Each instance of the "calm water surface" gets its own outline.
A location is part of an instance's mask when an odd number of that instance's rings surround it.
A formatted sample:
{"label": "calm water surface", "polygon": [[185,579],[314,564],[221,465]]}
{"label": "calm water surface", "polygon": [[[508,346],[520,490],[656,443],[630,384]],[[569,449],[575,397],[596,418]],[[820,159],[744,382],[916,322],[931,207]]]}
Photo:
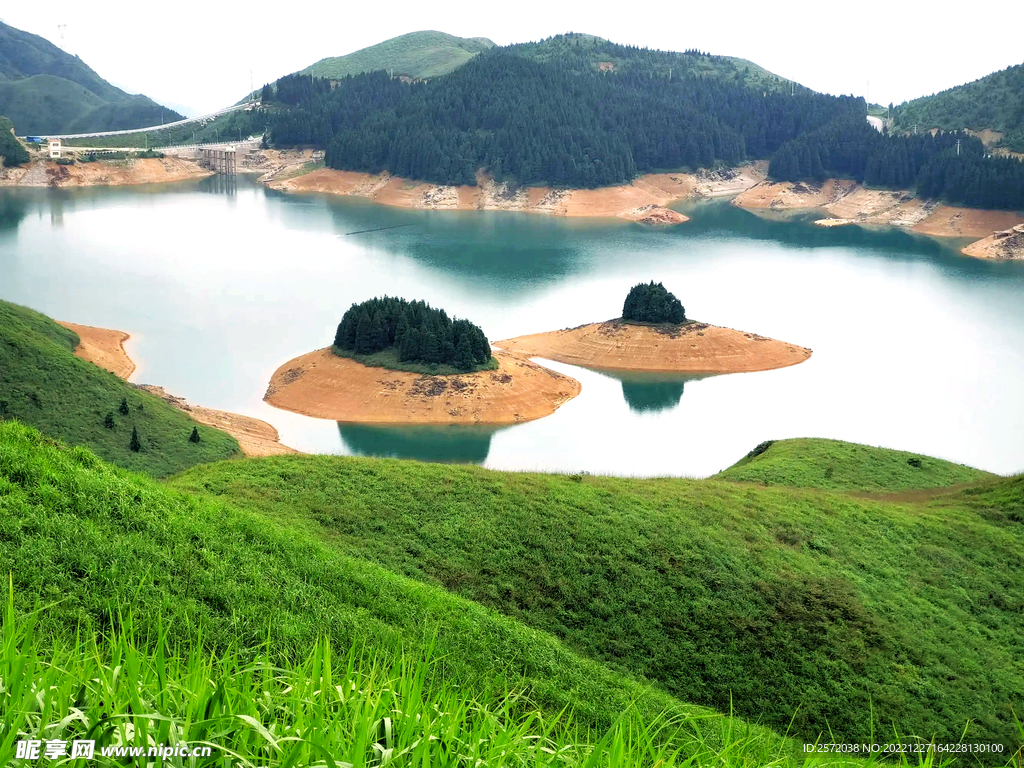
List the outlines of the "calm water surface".
{"label": "calm water surface", "polygon": [[[245,180],[216,179],[135,189],[0,190],[0,298],[30,306],[56,318],[131,332],[129,352],[140,366],[132,381],[160,384],[198,404],[256,416],[278,426],[283,442],[304,451],[396,456],[483,464],[494,468],[647,475],[705,476],[726,467],[762,440],[801,436],[830,437],[930,454],[1002,473],[1024,471],[1024,263],[991,263],[959,256],[955,246],[897,231],[813,227],[809,218],[770,222],[721,202],[687,206],[690,223],[659,231],[617,220],[573,220],[504,212],[441,212],[392,209],[356,199],[284,195]],[[384,293],[422,299],[479,323],[492,340],[616,317],[631,284],[660,279],[681,298],[691,318],[786,340],[815,350],[809,362],[779,371],[702,378],[613,374],[550,363],[583,383],[583,393],[546,419],[510,427],[377,428],[311,419],[271,408],[261,401],[270,375],[285,360],[330,343],[340,317],[351,303]],[[396,229],[355,235],[345,233],[400,225]]]}

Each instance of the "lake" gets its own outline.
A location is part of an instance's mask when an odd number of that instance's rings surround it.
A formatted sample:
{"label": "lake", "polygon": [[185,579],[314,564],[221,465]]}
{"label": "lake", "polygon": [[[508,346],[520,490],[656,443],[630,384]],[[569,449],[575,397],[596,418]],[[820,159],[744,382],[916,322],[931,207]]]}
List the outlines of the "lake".
{"label": "lake", "polygon": [[[942,242],[901,231],[814,227],[811,216],[769,221],[720,201],[676,206],[693,220],[671,229],[653,229],[621,220],[568,219],[513,212],[416,211],[385,207],[359,199],[285,194],[265,189],[249,178],[214,177],[196,182],[128,188],[0,189],[0,298],[32,307],[58,319],[128,331],[128,350],[138,365],[134,382],[158,384],[194,403],[262,418],[278,427],[283,443],[304,451],[479,463],[492,468],[629,475],[707,476],[732,464],[763,440],[803,436],[835,438],[933,455],[1004,474],[1024,470],[1024,263],[987,262],[958,255],[962,242]],[[690,318],[785,340],[815,350],[809,362],[778,371],[697,378],[609,373],[547,363],[582,382],[583,392],[548,418],[508,427],[381,428],[321,421],[274,409],[261,401],[271,374],[283,361],[330,344],[341,316],[351,304],[383,293],[424,300],[480,325],[492,340],[617,318],[629,287],[651,279],[662,282],[681,299]]]}

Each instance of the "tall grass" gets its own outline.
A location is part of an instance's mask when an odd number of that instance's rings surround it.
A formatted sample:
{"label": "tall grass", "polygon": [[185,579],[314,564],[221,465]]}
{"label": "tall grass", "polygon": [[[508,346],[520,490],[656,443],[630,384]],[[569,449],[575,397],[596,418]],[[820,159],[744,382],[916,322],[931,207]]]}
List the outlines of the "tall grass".
{"label": "tall grass", "polygon": [[[169,765],[307,766],[354,767],[387,766],[522,766],[579,768],[701,765],[760,766],[792,764],[789,751],[773,751],[748,726],[730,717],[722,741],[705,741],[700,715],[644,717],[629,709],[602,734],[577,726],[570,711],[548,715],[524,701],[523,687],[468,691],[452,681],[441,687],[428,682],[433,675],[431,654],[408,655],[402,651],[364,653],[352,648],[336,658],[328,638],[315,642],[304,657],[289,665],[276,664],[270,648],[212,655],[191,649],[169,649],[162,631],[150,649],[137,638],[131,616],[118,616],[117,629],[101,640],[79,636],[75,641],[45,647],[35,633],[35,614],[16,615],[12,589],[4,612],[0,666],[0,765],[12,764],[19,739],[94,740],[100,765],[102,747],[210,746],[210,758],[167,758]],[[819,758],[809,758],[805,765],[825,763]]]}

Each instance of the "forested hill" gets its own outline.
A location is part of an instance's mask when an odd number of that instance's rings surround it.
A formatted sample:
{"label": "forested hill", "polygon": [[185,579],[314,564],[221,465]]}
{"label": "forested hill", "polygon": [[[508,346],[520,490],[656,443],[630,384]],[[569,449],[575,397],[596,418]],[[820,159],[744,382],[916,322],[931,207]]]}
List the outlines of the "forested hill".
{"label": "forested hill", "polygon": [[71,133],[139,127],[182,119],[181,115],[141,95],[131,95],[108,83],[76,56],[67,53],[41,37],[15,28],[0,22],[0,113],[10,118],[19,134]]}
{"label": "forested hill", "polygon": [[828,177],[852,178],[872,186],[917,190],[920,195],[961,205],[1024,210],[1024,162],[989,156],[979,140],[964,133],[904,137],[880,134],[867,124],[864,99],[819,94],[768,74],[754,74],[744,62],[695,51],[676,53],[621,46],[587,35],[563,35],[548,40],[483,51],[449,75],[411,84],[380,71],[334,81],[292,75],[263,90],[270,138],[275,145],[313,145],[326,149],[326,164],[335,169],[381,172],[446,185],[474,185],[480,170],[512,184],[586,188],[627,183],[639,174],[734,165],[754,159],[771,159],[770,176],[777,180],[821,180]]}
{"label": "forested hill", "polygon": [[975,131],[990,129],[1004,134],[999,144],[1017,152],[1024,152],[1024,63],[991,74],[978,80],[931,95],[903,103],[893,108],[894,128],[900,132],[925,131],[935,128],[946,130],[968,129]]}
{"label": "forested hill", "polygon": [[396,37],[343,56],[323,59],[297,73],[332,79],[369,72],[387,70],[394,76],[404,76],[415,79],[437,77],[457,69],[477,54],[495,46],[488,38],[462,38],[436,31],[419,31]]}
{"label": "forested hill", "polygon": [[745,59],[714,55],[694,50],[680,52],[652,50],[620,45],[596,36],[578,33],[567,33],[540,41],[509,46],[507,50],[536,61],[554,63],[567,70],[577,72],[640,72],[654,75],[699,76],[720,79],[762,90],[811,93],[810,89],[776,75]]}
{"label": "forested hill", "polygon": [[[271,141],[278,145],[313,144],[327,148],[327,164],[335,168],[390,173],[442,184],[474,184],[479,168],[517,183],[591,187],[623,183],[644,172],[735,163],[770,156],[782,144],[844,115],[864,118],[866,106],[861,98],[824,96],[806,90],[749,88],[733,63],[697,52],[680,54],[629,48],[603,42],[599,56],[613,56],[623,67],[607,72],[595,67],[570,65],[590,59],[591,53],[559,42],[557,46],[538,44],[486,51],[445,77],[411,85],[380,71],[332,82],[299,76],[282,77],[268,96],[290,109],[275,111],[270,120]],[[733,75],[724,77],[705,72],[709,64]]]}

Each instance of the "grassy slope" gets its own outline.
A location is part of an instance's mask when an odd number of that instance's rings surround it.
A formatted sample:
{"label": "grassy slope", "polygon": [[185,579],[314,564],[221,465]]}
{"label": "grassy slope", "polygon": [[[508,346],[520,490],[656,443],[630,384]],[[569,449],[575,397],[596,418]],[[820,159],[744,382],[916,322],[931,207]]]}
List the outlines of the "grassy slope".
{"label": "grassy slope", "polygon": [[402,371],[430,375],[459,375],[478,371],[497,370],[499,366],[498,360],[493,356],[489,358],[488,362],[477,366],[467,371],[443,364],[430,364],[399,361],[398,350],[393,347],[371,354],[361,354],[342,349],[336,346],[332,346],[332,351],[340,357],[351,359],[369,367],[378,367],[390,370]]}
{"label": "grassy slope", "polygon": [[435,31],[419,31],[393,38],[344,56],[323,59],[302,70],[300,74],[313,73],[317,77],[339,78],[366,72],[393,69],[395,76],[403,75],[414,78],[428,78],[440,76],[456,69],[478,53],[494,46],[493,42],[485,38],[461,38]]}
{"label": "grassy slope", "polygon": [[978,80],[899,105],[896,109],[895,127],[900,131],[912,130],[915,124],[919,131],[934,128],[949,130],[966,128],[977,131],[991,129],[1005,133],[1002,143],[1015,151],[1024,152],[1024,63],[991,74]]}
{"label": "grassy slope", "polygon": [[905,452],[825,439],[804,438],[772,442],[763,452],[753,455],[760,446],[731,467],[716,475],[716,479],[763,484],[834,490],[894,491],[937,488],[966,483],[974,483],[995,477],[989,473],[938,459]]}
{"label": "grassy slope", "polygon": [[[390,654],[400,646],[414,658],[428,655],[437,660],[429,686],[451,689],[453,683],[470,692],[525,687],[532,707],[539,707],[549,718],[569,706],[585,728],[607,729],[630,703],[647,718],[664,713],[671,717],[709,716],[693,724],[704,743],[713,747],[736,722],[685,704],[630,677],[578,656],[555,639],[437,587],[404,578],[376,564],[340,553],[299,527],[281,526],[262,516],[207,499],[178,493],[155,481],[105,465],[83,448],[69,449],[16,422],[0,422],[0,574],[10,574],[19,613],[43,604],[36,633],[51,646],[72,641],[79,627],[83,638],[120,630],[111,615],[132,615],[143,648],[161,631],[169,646],[197,653],[200,646],[218,655],[231,647],[244,658],[268,642],[275,661],[287,665],[305,658],[318,638],[328,638],[337,649]],[[759,727],[750,727],[752,767],[795,754],[798,747]],[[302,467],[276,469],[303,472]]]}
{"label": "grassy slope", "polygon": [[[73,445],[86,445],[103,458],[127,468],[163,477],[199,463],[227,458],[239,452],[237,441],[222,431],[198,424],[201,440],[197,445],[188,441],[195,422],[160,399],[132,387],[114,375],[72,355],[79,337],[38,312],[0,301],[0,417],[17,418]],[[133,426],[137,426],[143,447],[137,454],[128,448]],[[113,412],[117,427],[111,431],[103,425],[106,413]],[[127,398],[131,411],[126,417],[117,410],[123,398]]]}
{"label": "grassy slope", "polygon": [[0,115],[0,157],[4,166],[20,165],[30,159],[26,150],[15,136],[12,122],[6,116]]}
{"label": "grassy slope", "polygon": [[[210,494],[325,537],[340,550],[475,600],[559,637],[581,653],[613,667],[657,680],[679,698],[737,712],[783,730],[793,721],[793,733],[806,738],[830,728],[840,741],[869,740],[871,707],[885,734],[898,722],[901,731],[955,742],[969,719],[968,740],[1011,742],[1014,730],[1010,706],[1024,712],[1024,680],[1021,613],[1024,608],[1024,532],[1017,523],[987,517],[959,502],[940,509],[870,501],[812,490],[758,489],[723,482],[564,477],[369,459],[299,457],[197,467],[172,481],[176,487]],[[1006,492],[1016,500],[1021,483]]]}

